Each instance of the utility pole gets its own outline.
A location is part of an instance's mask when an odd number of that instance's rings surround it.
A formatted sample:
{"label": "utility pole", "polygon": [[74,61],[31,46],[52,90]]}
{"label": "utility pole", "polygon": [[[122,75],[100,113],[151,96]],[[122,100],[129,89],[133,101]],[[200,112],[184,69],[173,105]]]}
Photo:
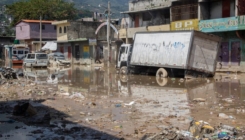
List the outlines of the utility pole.
{"label": "utility pole", "polygon": [[[40,15],[40,50],[42,46],[42,15]],[[36,49],[35,51],[37,51]]]}
{"label": "utility pole", "polygon": [[108,0],[108,7],[107,11],[108,9],[107,23],[107,36],[108,50],[108,69],[110,66],[110,3]]}
{"label": "utility pole", "polygon": [[107,70],[108,78],[108,95],[110,95],[110,3],[108,0],[108,6],[107,13],[108,11],[107,22],[107,36],[108,50],[108,66],[107,64],[108,68]]}

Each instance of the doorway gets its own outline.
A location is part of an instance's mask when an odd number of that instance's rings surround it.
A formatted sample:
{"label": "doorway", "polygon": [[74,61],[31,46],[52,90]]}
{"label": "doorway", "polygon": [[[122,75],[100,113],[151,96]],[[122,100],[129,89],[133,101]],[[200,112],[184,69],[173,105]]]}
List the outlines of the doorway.
{"label": "doorway", "polygon": [[228,66],[229,64],[229,42],[223,42],[221,43],[221,47],[220,56],[219,54],[220,61],[223,67],[224,66]]}
{"label": "doorway", "polygon": [[240,41],[231,41],[231,66],[240,66],[241,51],[241,49],[240,44],[241,46]]}
{"label": "doorway", "polygon": [[139,15],[136,15],[135,18],[135,27],[139,27]]}
{"label": "doorway", "polygon": [[75,45],[75,59],[78,60],[80,59],[80,46],[79,45]]}

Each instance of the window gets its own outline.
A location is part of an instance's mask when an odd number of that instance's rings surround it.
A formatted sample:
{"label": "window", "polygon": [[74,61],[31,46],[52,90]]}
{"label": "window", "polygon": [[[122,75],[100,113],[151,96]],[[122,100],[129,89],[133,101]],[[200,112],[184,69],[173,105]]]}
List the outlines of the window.
{"label": "window", "polygon": [[18,54],[24,54],[24,51],[20,50],[19,49]]}
{"label": "window", "polygon": [[45,25],[42,25],[42,30],[45,30]]}
{"label": "window", "polygon": [[29,53],[27,52],[29,51],[25,51],[25,54]]}
{"label": "window", "polygon": [[54,30],[58,29],[57,28],[57,27],[58,26],[54,25]]}
{"label": "window", "polygon": [[59,33],[62,33],[62,28],[60,26],[59,31]]}
{"label": "window", "polygon": [[144,13],[143,14],[143,21],[150,21],[152,17],[151,16],[148,12]]}
{"label": "window", "polygon": [[27,57],[29,59],[35,59],[35,54],[28,54]]}
{"label": "window", "polygon": [[36,58],[39,59],[48,59],[47,54],[36,54]]}
{"label": "window", "polygon": [[66,25],[64,28],[64,33],[66,33]]}
{"label": "window", "polygon": [[13,51],[13,54],[17,54],[17,51]]}
{"label": "window", "polygon": [[20,26],[20,30],[22,30],[22,26]]}
{"label": "window", "polygon": [[[45,25],[42,24],[42,30],[45,30]],[[40,29],[40,25],[38,25],[39,31]]]}

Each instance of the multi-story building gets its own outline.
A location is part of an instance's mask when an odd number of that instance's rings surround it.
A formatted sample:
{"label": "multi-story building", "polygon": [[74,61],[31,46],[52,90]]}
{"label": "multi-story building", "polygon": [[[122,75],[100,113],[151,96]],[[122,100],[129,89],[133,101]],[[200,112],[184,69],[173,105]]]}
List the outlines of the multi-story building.
{"label": "multi-story building", "polygon": [[219,62],[217,66],[218,70],[224,70],[245,71],[245,56],[244,58],[245,50],[245,45],[243,40],[245,39],[244,33],[245,27],[245,15],[244,10],[245,0],[218,0],[216,1],[204,1],[200,2],[200,15],[201,15],[199,23],[199,30],[203,32],[210,33],[217,35],[223,38],[223,39],[220,45],[220,52],[218,60]]}
{"label": "multi-story building", "polygon": [[[15,25],[16,33],[16,39],[21,41],[26,44],[27,44],[31,51],[36,51],[40,50],[42,46],[41,47],[39,43],[40,37],[40,20],[21,20]],[[42,32],[41,36],[42,40],[42,44],[43,46],[46,41],[51,41],[56,40],[56,27],[50,23],[52,23],[52,21],[47,21],[43,20],[42,23]]]}
{"label": "multi-story building", "polygon": [[220,52],[217,65],[218,70],[226,70],[245,71],[245,42],[243,41],[245,38],[245,0],[163,0],[134,0],[129,3],[129,11],[123,12],[122,13],[129,16],[129,20],[127,22],[125,27],[120,29],[119,36],[124,42],[131,43],[133,42],[133,37],[135,32],[142,31],[153,31],[186,30],[200,30],[200,31],[217,35],[223,38],[222,42],[220,45]]}
{"label": "multi-story building", "polygon": [[129,19],[126,27],[125,25],[124,28],[120,29],[119,34],[119,38],[121,38],[124,42],[131,43],[132,43],[135,32],[144,31],[169,31],[170,29],[170,7],[172,2],[167,0],[168,1],[156,0],[134,0],[129,3],[129,11],[121,12],[129,16]]}

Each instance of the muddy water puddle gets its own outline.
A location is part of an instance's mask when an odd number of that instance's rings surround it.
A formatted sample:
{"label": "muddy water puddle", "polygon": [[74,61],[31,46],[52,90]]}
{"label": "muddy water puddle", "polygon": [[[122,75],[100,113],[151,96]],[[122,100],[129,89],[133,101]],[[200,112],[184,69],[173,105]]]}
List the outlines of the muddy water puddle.
{"label": "muddy water puddle", "polygon": [[[193,120],[203,120],[214,126],[224,123],[236,127],[244,127],[245,105],[245,75],[217,74],[214,78],[186,80],[179,78],[156,79],[154,76],[141,76],[137,75],[121,76],[111,70],[109,76],[107,71],[99,69],[95,70],[90,67],[77,67],[72,69],[60,70],[34,69],[18,69],[19,74],[23,71],[24,75],[19,82],[14,81],[10,84],[1,85],[0,103],[5,104],[10,101],[16,102],[22,100],[28,100],[34,102],[35,106],[41,105],[48,109],[50,116],[49,124],[53,127],[51,132],[61,138],[68,135],[72,139],[77,137],[94,139],[90,136],[95,133],[98,138],[106,138],[111,137],[118,139],[122,137],[126,139],[140,139],[148,134],[161,132],[163,128],[170,126],[175,126],[185,130],[189,127],[189,123]],[[23,132],[14,129],[15,125],[10,127],[16,131],[5,132],[0,129],[0,134],[4,136],[9,135],[8,139],[14,139],[17,132],[26,136],[28,131]],[[84,127],[89,128],[89,133],[78,134],[82,130],[69,132],[75,126],[80,127]],[[47,128],[50,132],[50,127],[42,126],[44,133]],[[66,130],[68,132],[63,134],[56,131],[55,129],[62,131]],[[12,116],[11,111],[7,111],[7,117]],[[105,136],[101,132],[105,132],[109,136]],[[48,134],[41,133],[43,137]],[[41,139],[41,134],[36,136]],[[32,139],[32,137],[26,137],[26,139]],[[36,102],[34,101],[42,100],[42,102]],[[10,110],[15,105],[10,106]],[[34,124],[38,127],[42,127],[41,126]]]}

